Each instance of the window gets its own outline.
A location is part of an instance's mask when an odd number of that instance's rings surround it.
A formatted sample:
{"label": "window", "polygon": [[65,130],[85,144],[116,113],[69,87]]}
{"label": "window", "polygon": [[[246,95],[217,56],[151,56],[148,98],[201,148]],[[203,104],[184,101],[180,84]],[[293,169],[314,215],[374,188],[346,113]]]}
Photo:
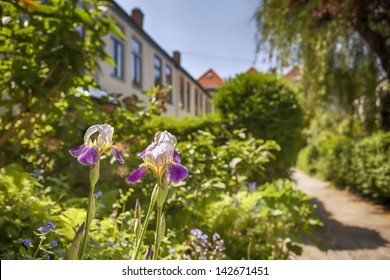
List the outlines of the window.
{"label": "window", "polygon": [[190,112],[191,108],[191,102],[190,104],[191,99],[190,101],[191,97],[191,91],[190,84],[191,83],[187,82],[187,101],[186,99],[187,103],[186,101],[187,109],[187,111]]}
{"label": "window", "polygon": [[154,56],[154,84],[155,86],[159,86],[162,85],[162,63],[161,59],[157,56]]}
{"label": "window", "polygon": [[204,111],[203,110],[203,94],[201,93],[199,97],[200,104],[199,105],[199,109],[201,110],[199,110],[202,115]]}
{"label": "window", "polygon": [[142,84],[142,50],[140,42],[134,38],[132,38],[132,58],[133,62],[132,67],[132,80],[133,84],[140,87]]}
{"label": "window", "polygon": [[211,104],[208,99],[207,101],[206,99],[206,113],[210,113],[211,111]]}
{"label": "window", "polygon": [[199,112],[199,102],[198,95],[199,93],[197,88],[195,91],[195,115],[198,116]]}
{"label": "window", "polygon": [[116,77],[122,79],[123,79],[123,51],[124,47],[123,43],[121,39],[115,36],[111,36],[111,54],[112,58],[116,65],[116,66],[112,68],[111,74]]}
{"label": "window", "polygon": [[182,77],[180,77],[180,83],[179,87],[180,101],[179,106],[182,110],[184,107],[184,98],[185,100],[184,95],[184,78]]}
{"label": "window", "polygon": [[[166,65],[165,70],[165,82],[167,86],[171,86],[172,84],[172,68],[168,65]],[[171,104],[173,103],[172,90],[168,91],[170,92],[167,92],[167,102]]]}

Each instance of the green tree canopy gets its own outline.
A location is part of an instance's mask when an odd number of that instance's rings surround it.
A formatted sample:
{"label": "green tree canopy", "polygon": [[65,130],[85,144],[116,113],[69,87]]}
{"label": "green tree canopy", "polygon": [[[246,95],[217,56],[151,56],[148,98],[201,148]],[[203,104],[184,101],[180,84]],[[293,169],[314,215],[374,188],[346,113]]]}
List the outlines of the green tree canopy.
{"label": "green tree canopy", "polygon": [[352,114],[356,111],[355,100],[364,100],[368,114],[372,115],[377,97],[375,95],[376,88],[382,79],[389,76],[390,70],[390,41],[390,2],[383,0],[372,1],[362,0],[357,1],[345,0],[306,0],[302,1],[292,0],[264,0],[256,13],[256,17],[261,43],[273,51],[277,51],[279,61],[285,65],[291,63],[300,63],[304,75],[303,83],[307,92],[306,97],[312,102],[325,101],[327,108]]}
{"label": "green tree canopy", "polygon": [[102,36],[113,32],[123,37],[112,19],[108,18],[105,13],[107,2],[87,0],[83,1],[73,0],[66,1],[60,0],[44,1],[45,5],[35,1],[25,0],[21,1],[13,0],[1,1],[0,8],[1,25],[0,30],[0,148],[4,146],[17,152],[22,141],[31,134],[35,125],[39,123],[56,102],[69,95],[77,94],[78,89],[86,89],[90,86],[94,86],[93,76],[97,65],[96,61],[100,58],[112,62],[105,50]]}

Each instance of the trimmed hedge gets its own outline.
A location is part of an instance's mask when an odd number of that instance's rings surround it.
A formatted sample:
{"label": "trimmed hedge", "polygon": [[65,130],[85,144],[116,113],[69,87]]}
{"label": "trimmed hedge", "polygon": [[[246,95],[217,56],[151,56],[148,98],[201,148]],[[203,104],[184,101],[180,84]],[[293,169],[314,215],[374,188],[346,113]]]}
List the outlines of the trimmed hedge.
{"label": "trimmed hedge", "polygon": [[317,141],[301,150],[298,157],[297,165],[305,171],[334,182],[336,185],[351,189],[365,196],[379,201],[386,202],[390,202],[390,132],[379,132],[367,137],[356,139],[349,139],[344,136],[338,136],[329,132],[324,132],[318,137]]}
{"label": "trimmed hedge", "polygon": [[179,118],[172,116],[158,116],[153,118],[147,123],[147,127],[154,128],[159,128],[159,130],[167,130],[181,140],[185,140],[189,139],[189,135],[195,133],[199,130],[206,131],[211,133],[215,135],[225,132],[224,128],[225,126],[222,121],[220,116],[216,113],[212,113],[197,117],[185,117]]}

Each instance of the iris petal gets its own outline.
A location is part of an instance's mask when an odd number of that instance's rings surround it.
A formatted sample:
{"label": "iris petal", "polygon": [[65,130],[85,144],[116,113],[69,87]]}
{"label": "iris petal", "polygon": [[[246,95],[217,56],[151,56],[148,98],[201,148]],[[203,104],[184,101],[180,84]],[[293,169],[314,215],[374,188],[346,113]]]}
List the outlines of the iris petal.
{"label": "iris petal", "polygon": [[114,147],[112,147],[112,153],[117,160],[122,164],[124,163],[124,160],[120,153],[118,149]]}
{"label": "iris petal", "polygon": [[84,142],[86,143],[94,133],[99,131],[99,129],[100,125],[94,125],[90,127],[89,127],[85,133],[84,138]]}
{"label": "iris petal", "polygon": [[86,165],[95,164],[97,163],[99,159],[98,149],[97,147],[93,147],[89,146],[85,148],[82,153],[78,158],[78,160],[81,164]]}
{"label": "iris petal", "polygon": [[176,163],[175,163],[168,165],[168,174],[169,178],[172,182],[177,183],[187,177],[189,173],[187,168],[186,168],[180,164]]}
{"label": "iris petal", "polygon": [[141,165],[140,167],[126,178],[127,181],[131,183],[135,183],[136,182],[146,174],[148,168],[145,166]]}
{"label": "iris petal", "polygon": [[69,150],[69,152],[73,157],[78,158],[82,153],[85,147],[84,143],[83,145],[78,146]]}
{"label": "iris petal", "polygon": [[147,148],[146,150],[145,148],[142,152],[138,153],[138,155],[141,159],[142,158],[145,156]]}
{"label": "iris petal", "polygon": [[173,155],[173,159],[176,163],[180,163],[181,159],[180,158],[180,152],[176,150],[175,149]]}

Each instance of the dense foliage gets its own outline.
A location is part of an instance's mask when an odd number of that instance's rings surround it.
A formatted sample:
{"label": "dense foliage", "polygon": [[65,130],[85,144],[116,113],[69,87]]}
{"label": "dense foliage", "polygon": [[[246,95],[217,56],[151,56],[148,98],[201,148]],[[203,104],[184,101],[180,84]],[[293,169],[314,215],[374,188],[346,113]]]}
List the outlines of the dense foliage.
{"label": "dense foliage", "polygon": [[[106,9],[104,1],[83,1],[73,0],[69,1],[53,0],[41,4],[36,1],[10,1],[1,2],[0,55],[0,86],[1,116],[0,135],[1,161],[7,161],[12,159],[6,158],[14,152],[19,152],[24,143],[25,139],[29,138],[39,124],[46,121],[52,107],[58,107],[58,102],[62,102],[66,96],[76,96],[81,92],[95,85],[92,78],[97,66],[96,59],[102,59],[113,62],[105,51],[102,36],[112,32],[123,37],[113,20],[108,18],[105,14]],[[52,117],[61,116],[63,108],[59,110],[52,110]],[[52,130],[49,125],[46,131]],[[5,162],[0,162],[1,167]]]}
{"label": "dense foliage", "polygon": [[[85,259],[128,259],[134,246],[135,201],[139,198],[144,218],[155,181],[149,173],[141,181],[132,186],[123,179],[143,161],[137,155],[150,143],[156,131],[168,129],[177,136],[182,162],[190,171],[189,177],[171,188],[165,206],[167,233],[162,243],[161,257],[168,259],[240,259],[244,258],[283,259],[299,251],[298,236],[303,233],[310,233],[319,222],[313,215],[314,209],[305,195],[294,189],[288,179],[273,181],[272,161],[280,157],[285,164],[277,168],[287,168],[293,157],[300,127],[299,111],[292,92],[273,77],[257,75],[252,78],[263,85],[255,94],[257,103],[263,106],[259,112],[266,118],[267,127],[257,127],[253,123],[259,120],[249,118],[248,127],[244,126],[245,118],[235,126],[226,110],[222,118],[213,115],[177,122],[172,119],[159,117],[159,109],[163,103],[156,87],[151,90],[147,104],[133,95],[131,102],[123,103],[120,95],[111,94],[98,100],[90,96],[91,87],[96,86],[92,78],[97,65],[96,58],[112,61],[105,52],[101,36],[111,32],[121,36],[113,21],[107,18],[103,1],[47,1],[43,4],[26,1],[2,1],[2,25],[0,29],[1,51],[0,72],[1,100],[0,123],[0,253],[1,259],[63,259],[80,237],[86,217],[86,207],[89,188],[88,180],[89,168],[79,164],[67,151],[81,144],[86,130],[90,125],[107,123],[115,127],[114,142],[126,160],[124,165],[114,165],[110,156],[101,155],[99,180],[95,189],[93,209],[96,214],[91,225]],[[152,230],[147,230],[142,255],[154,238]],[[156,218],[152,216],[150,225],[154,226]],[[265,185],[260,184],[265,181],[271,181]]]}
{"label": "dense foliage", "polygon": [[377,201],[386,202],[390,202],[390,166],[389,162],[390,144],[390,133],[379,132],[366,137],[356,138],[351,138],[328,131],[324,131],[314,142],[302,149],[298,157],[298,166],[307,172],[315,174],[334,183],[339,186],[350,189],[362,195]]}
{"label": "dense foliage", "polygon": [[388,92],[380,94],[376,91],[378,84],[389,75],[390,48],[385,42],[389,35],[389,6],[388,1],[371,1],[361,0],[357,1],[343,0],[332,1],[314,0],[301,1],[285,0],[268,0],[262,2],[256,13],[261,49],[268,49],[271,55],[277,52],[277,59],[283,66],[292,65],[299,65],[302,76],[302,84],[308,100],[317,107],[322,107],[335,112],[343,111],[347,114],[352,115],[358,112],[356,102],[360,103],[359,113],[365,116],[365,122],[372,129],[378,126],[389,128],[388,111],[390,107]]}
{"label": "dense foliage", "polygon": [[308,125],[305,133],[307,145],[299,153],[297,165],[305,171],[334,182],[341,187],[354,190],[368,197],[383,201],[388,199],[388,181],[387,132],[390,127],[389,77],[390,73],[390,48],[386,42],[390,35],[389,1],[345,0],[310,0],[304,1],[286,0],[282,1],[269,0],[263,1],[256,12],[260,49],[269,51],[271,57],[277,52],[276,59],[282,67],[293,64],[300,67],[300,82],[295,85],[302,88],[304,93],[301,99]]}
{"label": "dense foliage", "polygon": [[255,137],[275,140],[281,147],[281,151],[277,154],[277,159],[269,170],[270,175],[276,177],[287,174],[288,168],[293,165],[297,153],[302,142],[301,131],[303,127],[303,114],[296,95],[289,86],[275,76],[270,74],[256,73],[246,73],[237,76],[229,80],[221,87],[217,91],[214,99],[216,109],[221,113],[223,121],[225,122],[228,129],[236,129],[245,128]]}
{"label": "dense foliage", "polygon": [[191,134],[195,133],[199,130],[206,131],[222,137],[224,133],[226,133],[225,125],[219,114],[215,113],[210,113],[195,118],[193,117],[185,117],[179,118],[172,116],[155,116],[148,122],[147,126],[151,128],[158,127],[162,130],[168,130],[182,140],[187,140]]}

